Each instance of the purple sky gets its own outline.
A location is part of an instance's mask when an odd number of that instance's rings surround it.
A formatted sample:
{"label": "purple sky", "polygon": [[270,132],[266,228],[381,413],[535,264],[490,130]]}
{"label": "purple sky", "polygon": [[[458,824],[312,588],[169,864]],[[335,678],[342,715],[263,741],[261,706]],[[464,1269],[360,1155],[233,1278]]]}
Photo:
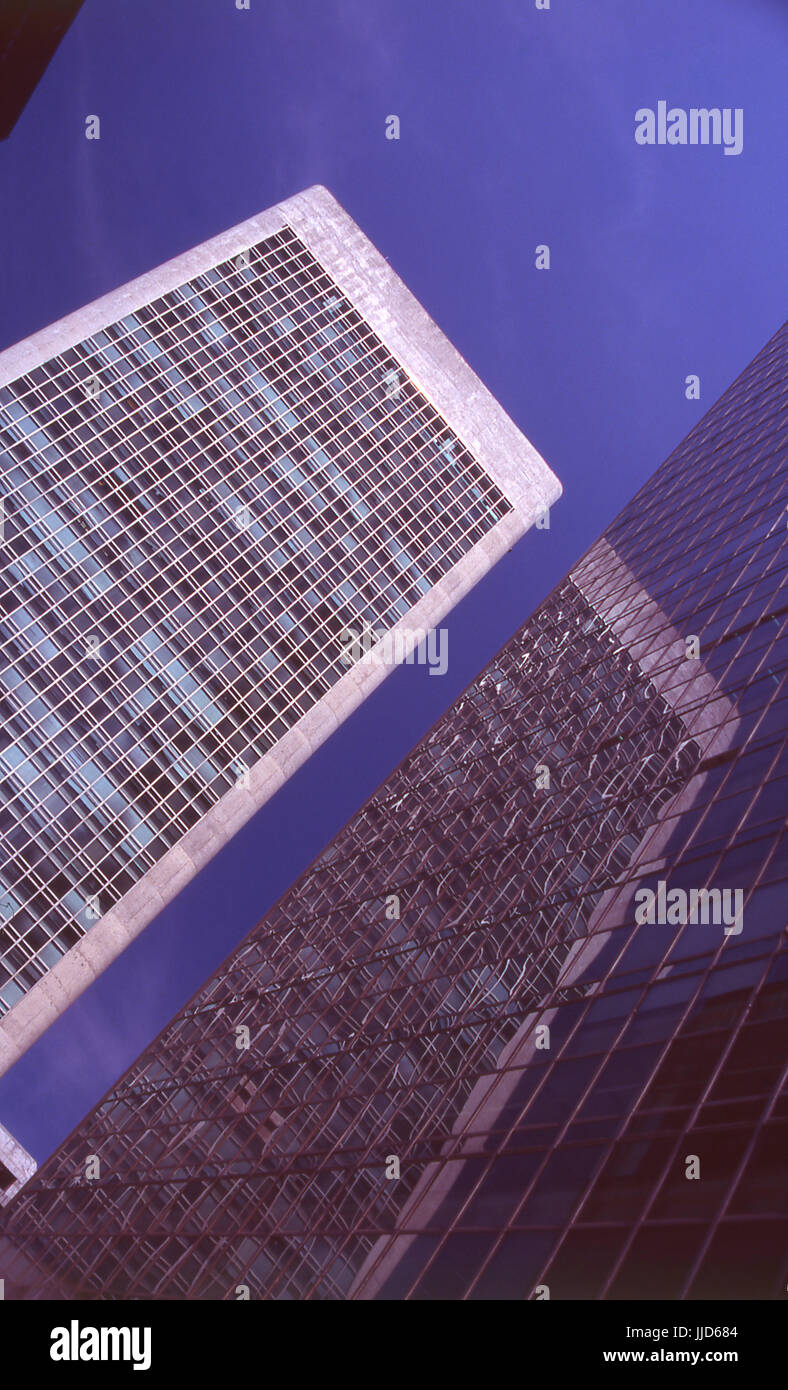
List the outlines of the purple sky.
{"label": "purple sky", "polygon": [[[247,13],[230,0],[87,0],[10,139],[0,146],[0,346],[7,346],[114,287],[314,182],[325,183],[367,233],[560,477],[566,490],[547,531],[532,531],[450,618],[449,673],[435,680],[422,668],[401,668],[0,1083],[0,1118],[40,1160],[60,1141],[490,658],[777,328],[785,316],[787,6],[780,0],[553,1],[549,12],[523,0],[253,0]],[[727,157],[720,147],[640,147],[634,142],[635,111],[663,100],[676,107],[742,107],[744,151]],[[534,268],[534,248],[544,242],[552,249],[549,273]],[[687,374],[701,376],[701,402],[684,399]],[[85,116],[101,116],[101,141],[84,139]],[[401,141],[384,139],[385,117],[401,117]]]}

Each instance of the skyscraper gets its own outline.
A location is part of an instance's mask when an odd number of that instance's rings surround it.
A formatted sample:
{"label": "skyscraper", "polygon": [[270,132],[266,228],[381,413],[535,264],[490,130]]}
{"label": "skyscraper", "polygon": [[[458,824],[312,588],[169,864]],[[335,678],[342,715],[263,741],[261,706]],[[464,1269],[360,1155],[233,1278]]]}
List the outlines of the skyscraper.
{"label": "skyscraper", "polygon": [[778,1203],[779,1156],[785,1145],[786,864],[788,325],[781,329],[555,590],[282,900],[19,1194],[6,1214],[0,1266],[27,1296],[254,1298],[773,1298],[786,1285],[786,1231]]}
{"label": "skyscraper", "polygon": [[362,633],[395,636],[405,654],[559,496],[558,481],[354,223],[325,189],[315,187],[220,235],[0,354],[0,444],[3,454],[0,518],[4,664],[0,676],[0,1072],[18,1057],[385,676],[386,664],[360,641]]}

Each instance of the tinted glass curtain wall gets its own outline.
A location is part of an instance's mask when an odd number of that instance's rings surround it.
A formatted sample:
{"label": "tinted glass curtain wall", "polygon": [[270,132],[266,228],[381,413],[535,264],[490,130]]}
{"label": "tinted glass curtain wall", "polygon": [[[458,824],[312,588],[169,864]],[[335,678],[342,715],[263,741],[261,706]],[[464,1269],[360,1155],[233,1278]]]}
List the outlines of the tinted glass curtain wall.
{"label": "tinted glass curtain wall", "polygon": [[[244,1284],[253,1298],[515,1299],[774,1298],[786,1286],[786,1229],[779,1198],[780,1154],[786,1153],[786,808],[788,497],[788,327],[781,329],[597,542],[321,856],[3,1213],[6,1296],[232,1298]],[[100,1156],[100,1176],[86,1176],[88,1154]]]}

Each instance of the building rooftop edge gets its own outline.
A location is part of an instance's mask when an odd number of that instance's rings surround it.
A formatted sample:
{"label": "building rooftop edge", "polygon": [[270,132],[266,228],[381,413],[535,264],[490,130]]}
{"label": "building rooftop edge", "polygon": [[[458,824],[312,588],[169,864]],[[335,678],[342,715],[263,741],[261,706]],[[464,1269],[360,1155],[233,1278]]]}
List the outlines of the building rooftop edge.
{"label": "building rooftop edge", "polygon": [[0,386],[7,385],[53,357],[85,340],[106,324],[117,321],[287,226],[299,236],[397,359],[417,387],[447,421],[517,510],[532,519],[535,499],[543,511],[560,497],[563,487],[551,469],[363,231],[325,186],[317,183],[152,268],[0,352]]}

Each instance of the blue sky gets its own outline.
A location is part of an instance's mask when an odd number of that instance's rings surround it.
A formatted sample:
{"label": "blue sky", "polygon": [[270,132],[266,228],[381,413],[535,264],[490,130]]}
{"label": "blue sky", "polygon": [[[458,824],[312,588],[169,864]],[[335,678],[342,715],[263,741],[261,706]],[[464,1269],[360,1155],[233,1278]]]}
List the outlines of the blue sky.
{"label": "blue sky", "polygon": [[[561,478],[565,490],[548,531],[532,531],[451,615],[448,675],[430,679],[423,668],[401,668],[6,1077],[0,1079],[0,1118],[40,1160],[59,1142],[484,665],[771,335],[785,318],[787,6],[780,0],[593,0],[553,0],[549,12],[526,0],[252,0],[248,13],[229,0],[87,0],[10,139],[0,145],[0,344],[3,348],[149,268],[314,182],[325,183],[363,228]],[[640,147],[634,141],[635,111],[664,99],[672,106],[742,107],[744,151],[727,157],[720,147]],[[84,139],[85,116],[101,116],[101,141]],[[683,379],[700,375],[701,401],[685,400]],[[551,246],[550,272],[535,270],[535,246]],[[402,120],[398,143],[383,136],[390,113]]]}

